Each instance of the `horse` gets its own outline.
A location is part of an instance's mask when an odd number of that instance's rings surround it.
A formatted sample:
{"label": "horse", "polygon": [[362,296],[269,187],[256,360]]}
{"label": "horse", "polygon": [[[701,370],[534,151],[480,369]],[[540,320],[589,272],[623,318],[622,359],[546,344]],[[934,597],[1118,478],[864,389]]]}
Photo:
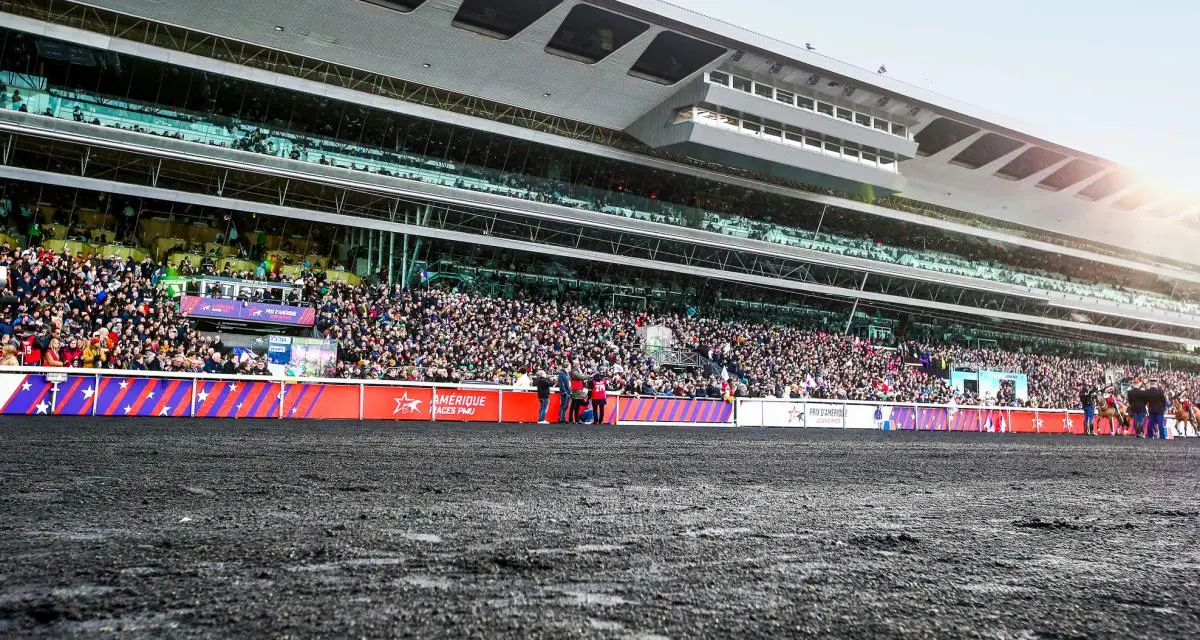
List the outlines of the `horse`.
{"label": "horse", "polygon": [[1175,426],[1177,435],[1183,436],[1187,437],[1187,428],[1190,423],[1194,432],[1200,437],[1200,408],[1193,404],[1189,403],[1176,403],[1173,407],[1174,418],[1176,422]]}
{"label": "horse", "polygon": [[1108,417],[1111,435],[1127,435],[1132,428],[1132,421],[1123,404],[1119,402],[1112,404],[1105,402],[1098,409],[1096,413],[1096,425],[1098,425],[1099,419]]}

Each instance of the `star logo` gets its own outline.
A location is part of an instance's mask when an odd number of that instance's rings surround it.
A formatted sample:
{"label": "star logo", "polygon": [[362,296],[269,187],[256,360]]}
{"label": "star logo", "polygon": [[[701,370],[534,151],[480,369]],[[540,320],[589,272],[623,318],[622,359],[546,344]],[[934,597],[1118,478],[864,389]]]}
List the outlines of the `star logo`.
{"label": "star logo", "polygon": [[168,416],[170,415],[171,407],[167,406],[164,406],[162,410],[160,411],[159,416]]}
{"label": "star logo", "polygon": [[419,406],[422,401],[418,399],[410,399],[406,391],[400,398],[394,398],[397,407],[393,410],[393,415],[402,414],[407,414],[419,412]]}
{"label": "star logo", "polygon": [[126,405],[123,409],[125,415],[127,415],[131,413],[132,409],[131,405]]}
{"label": "star logo", "polygon": [[202,403],[206,401],[210,393],[202,390],[198,392],[197,397],[198,401]]}
{"label": "star logo", "polygon": [[792,405],[788,412],[788,423],[796,422],[801,425],[805,425],[805,413],[801,406],[802,405]]}
{"label": "star logo", "polygon": [[235,408],[239,411],[242,409],[243,405],[243,403],[238,403]]}
{"label": "star logo", "polygon": [[48,411],[49,406],[43,399],[36,407],[36,415],[45,415]]}
{"label": "star logo", "polygon": [[228,385],[228,390],[231,391],[236,391],[237,387],[237,383],[233,382]]}
{"label": "star logo", "polygon": [[289,414],[294,415],[297,413],[297,407],[292,407]]}
{"label": "star logo", "polygon": [[90,386],[83,390],[83,393],[85,400],[90,400],[93,396],[95,394],[95,390]]}
{"label": "star logo", "polygon": [[30,391],[32,387],[31,383],[27,381],[21,385],[21,390],[24,392]]}
{"label": "star logo", "polygon": [[128,380],[121,380],[119,387],[122,391],[123,390],[127,389],[129,384]]}
{"label": "star logo", "polygon": [[147,393],[147,399],[153,399],[154,395],[154,393],[155,392],[151,391]]}

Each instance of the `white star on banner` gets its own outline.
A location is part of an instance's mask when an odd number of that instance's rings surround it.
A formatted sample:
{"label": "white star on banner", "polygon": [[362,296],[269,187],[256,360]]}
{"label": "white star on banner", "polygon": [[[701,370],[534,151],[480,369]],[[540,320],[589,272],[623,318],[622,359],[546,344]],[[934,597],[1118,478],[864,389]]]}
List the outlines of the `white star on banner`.
{"label": "white star on banner", "polygon": [[206,401],[209,395],[208,392],[201,390],[197,395],[198,401],[202,403]]}
{"label": "white star on banner", "polygon": [[297,407],[293,407],[290,411],[291,415],[295,415],[297,411]]}
{"label": "white star on banner", "polygon": [[242,409],[243,405],[243,403],[239,403],[236,405],[236,409],[239,411]]}
{"label": "white star on banner", "polygon": [[237,383],[235,381],[234,383],[230,383],[227,388],[231,391],[236,391],[237,387]]}
{"label": "white star on banner", "polygon": [[124,413],[127,415],[132,411],[132,407],[128,405],[123,408]]}
{"label": "white star on banner", "polygon": [[151,391],[147,393],[147,399],[151,399],[154,397],[154,393],[155,392]]}
{"label": "white star on banner", "polygon": [[23,391],[30,391],[32,387],[31,383],[30,383],[26,381],[22,384],[21,389]]}
{"label": "white star on banner", "polygon": [[119,385],[120,389],[124,390],[127,389],[128,385],[129,384],[127,380],[121,380],[120,384]]}
{"label": "white star on banner", "polygon": [[85,400],[92,398],[96,391],[90,386],[83,390],[83,393]]}
{"label": "white star on banner", "polygon": [[37,405],[36,406],[36,414],[41,415],[47,413],[49,406],[44,400]]}
{"label": "white star on banner", "polygon": [[419,406],[422,401],[418,399],[410,399],[405,392],[400,398],[394,398],[396,405],[392,415],[414,413],[419,411]]}
{"label": "white star on banner", "polygon": [[171,408],[172,407],[167,407],[165,406],[160,412],[159,416],[168,416],[170,412]]}

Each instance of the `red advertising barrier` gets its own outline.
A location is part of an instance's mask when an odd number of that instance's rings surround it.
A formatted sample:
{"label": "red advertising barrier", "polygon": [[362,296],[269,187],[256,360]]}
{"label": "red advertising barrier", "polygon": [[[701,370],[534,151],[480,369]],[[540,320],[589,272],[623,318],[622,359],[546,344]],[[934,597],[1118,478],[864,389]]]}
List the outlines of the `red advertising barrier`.
{"label": "red advertising barrier", "polygon": [[[539,403],[536,392],[505,392],[503,396],[500,419],[499,421],[505,423],[533,423],[537,422]],[[559,408],[560,404],[558,394],[551,394],[546,417],[549,422],[557,422]]]}
{"label": "red advertising barrier", "polygon": [[[435,422],[537,423],[540,402],[534,391],[485,387],[428,386],[345,380],[303,380],[254,377],[66,369],[10,368],[0,373],[0,413],[8,415],[101,416],[324,419]],[[735,424],[739,426],[771,426],[1013,433],[1083,434],[1083,415],[1063,410],[826,401],[822,400],[740,399],[736,405],[719,400],[664,397],[609,396],[605,423],[696,424]],[[547,421],[557,422],[560,396],[552,394],[548,403]],[[1096,433],[1112,435],[1111,420],[1096,418]],[[1184,435],[1168,420],[1171,437]]]}
{"label": "red advertising barrier", "polygon": [[436,421],[500,422],[500,392],[495,390],[451,389],[440,388],[435,390],[433,404]]}
{"label": "red advertising barrier", "polygon": [[356,385],[312,384],[308,383],[291,383],[285,385],[284,410],[283,416],[293,418],[322,419],[359,419],[360,388]]}
{"label": "red advertising barrier", "polygon": [[378,387],[368,386],[362,388],[362,416],[364,420],[397,420],[428,421],[432,419],[433,389],[408,387]]}

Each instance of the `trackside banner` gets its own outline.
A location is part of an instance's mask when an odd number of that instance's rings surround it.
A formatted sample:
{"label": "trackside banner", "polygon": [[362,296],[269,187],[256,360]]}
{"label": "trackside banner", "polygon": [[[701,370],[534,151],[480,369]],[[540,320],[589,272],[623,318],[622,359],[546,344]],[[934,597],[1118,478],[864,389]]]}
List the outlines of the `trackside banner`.
{"label": "trackside banner", "polygon": [[[7,368],[0,371],[0,414],[72,416],[316,419],[440,422],[529,423],[538,422],[540,403],[534,391],[499,387],[438,385],[329,379],[229,376],[78,369]],[[733,404],[720,400],[664,397],[629,397],[610,394],[605,413],[606,424],[697,424],[771,427],[1023,433],[1083,434],[1083,414],[1074,411],[991,407],[973,407],[815,400],[739,399]],[[558,394],[550,395],[545,419],[557,423],[560,408]],[[1102,435],[1113,434],[1115,424],[1097,417],[1095,430]],[[1199,436],[1193,429],[1178,434],[1173,420],[1167,419],[1170,436]]]}
{"label": "trackside banner", "polygon": [[[927,405],[824,401],[820,400],[744,399],[737,400],[736,417],[737,425],[754,427],[831,428],[922,431],[968,431],[973,432],[1079,434],[1084,432],[1083,414],[1075,411],[997,407],[961,407],[949,405]],[[1102,435],[1113,435],[1115,425],[1106,419],[1096,418],[1096,431]],[[1176,434],[1174,421],[1168,417],[1169,432]],[[1189,430],[1188,436],[1197,435]]]}
{"label": "trackside banner", "polygon": [[[539,420],[540,403],[534,391],[494,387],[376,383],[348,380],[286,379],[238,376],[215,376],[65,369],[52,373],[40,368],[36,373],[0,373],[0,414],[13,415],[107,416],[227,418],[269,418],[510,423],[533,423]],[[733,424],[733,404],[718,400],[678,398],[634,398],[609,395],[605,423]],[[548,422],[558,422],[560,396],[552,394],[545,414]]]}

